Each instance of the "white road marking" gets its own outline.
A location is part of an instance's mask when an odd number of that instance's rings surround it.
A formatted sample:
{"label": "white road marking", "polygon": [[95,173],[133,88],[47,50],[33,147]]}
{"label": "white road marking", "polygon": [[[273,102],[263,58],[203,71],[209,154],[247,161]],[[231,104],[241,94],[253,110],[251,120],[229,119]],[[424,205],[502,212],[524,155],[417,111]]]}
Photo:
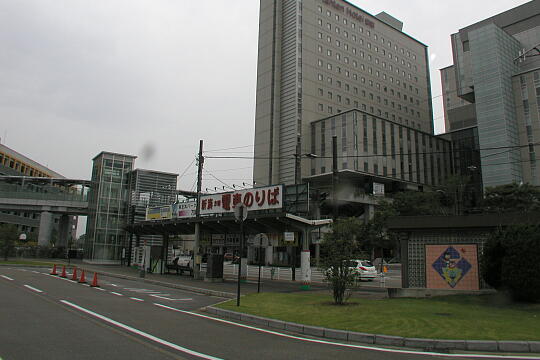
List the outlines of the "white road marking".
{"label": "white road marking", "polygon": [[150,290],[144,289],[140,289],[142,290],[131,290],[131,291],[139,293],[152,294],[159,294],[160,292],[161,291]]}
{"label": "white road marking", "polygon": [[[173,301],[191,301],[194,299],[190,298],[177,299],[169,298],[164,296],[158,295],[150,295],[150,296],[166,300]],[[169,295],[168,293],[167,295]]]}
{"label": "white road marking", "polygon": [[109,292],[112,294],[119,296],[123,296],[124,295],[116,292]]}
{"label": "white road marking", "polygon": [[118,287],[118,285],[110,283],[109,285],[113,286],[114,287]]}
{"label": "white road marking", "polygon": [[106,290],[99,287],[93,287],[96,289],[102,291],[106,291]]}
{"label": "white road marking", "polygon": [[0,275],[0,277],[1,277],[7,280],[11,281],[15,280],[9,277],[4,275]]}
{"label": "white road marking", "polygon": [[130,299],[141,302],[145,302],[143,301],[145,300],[137,298],[133,297],[130,297]]}
{"label": "white road marking", "polygon": [[108,323],[133,333],[160,344],[185,353],[205,359],[214,360],[222,360],[219,358],[215,357],[205,354],[197,352],[162,339],[147,333],[124,324],[116,321],[104,316],[69,302],[65,300],[59,300],[64,304],[92,316],[102,320]]}
{"label": "white road marking", "polygon": [[40,274],[40,272],[36,271],[30,271],[33,273]]}
{"label": "white road marking", "polygon": [[29,285],[24,285],[24,287],[26,287],[31,290],[39,293],[42,293],[43,291],[33,287]]}
{"label": "white road marking", "polygon": [[527,360],[540,360],[540,357],[516,356],[493,355],[475,354],[450,354],[430,352],[413,351],[405,350],[381,348],[361,345],[347,344],[329,341],[313,339],[281,333],[276,331],[268,330],[227,320],[204,315],[188,311],[178,309],[168,306],[162,304],[154,303],[156,306],[174,311],[207,319],[236,326],[282,337],[308,342],[351,348],[361,349],[382,352],[406,354],[444,357],[455,358],[485,358]]}

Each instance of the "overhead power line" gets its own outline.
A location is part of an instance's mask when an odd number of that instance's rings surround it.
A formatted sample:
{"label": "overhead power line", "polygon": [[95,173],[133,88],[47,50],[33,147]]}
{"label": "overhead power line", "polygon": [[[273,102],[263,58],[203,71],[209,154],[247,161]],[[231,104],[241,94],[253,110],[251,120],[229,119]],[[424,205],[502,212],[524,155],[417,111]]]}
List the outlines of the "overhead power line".
{"label": "overhead power line", "polygon": [[[452,151],[437,151],[419,152],[397,153],[378,154],[362,155],[345,155],[337,156],[337,158],[370,158],[379,157],[404,156],[426,155],[445,154],[450,154],[454,152],[468,152],[472,149],[467,148],[465,149],[459,149]],[[207,158],[218,159],[289,159],[294,158],[295,154],[291,154],[290,156],[280,157],[276,157],[232,156],[207,156]],[[527,147],[531,145],[540,145],[540,143],[534,143],[530,144],[512,146],[490,147],[474,149],[472,150],[479,151],[495,150],[504,149],[517,149]],[[328,156],[318,156],[314,159],[330,159],[333,157],[330,155]]]}

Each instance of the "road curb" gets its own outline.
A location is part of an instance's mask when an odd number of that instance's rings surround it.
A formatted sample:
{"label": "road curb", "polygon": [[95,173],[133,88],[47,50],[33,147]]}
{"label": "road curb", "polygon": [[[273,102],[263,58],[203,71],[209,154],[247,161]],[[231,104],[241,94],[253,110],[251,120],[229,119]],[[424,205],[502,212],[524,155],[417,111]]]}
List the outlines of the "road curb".
{"label": "road curb", "polygon": [[534,341],[493,341],[471,340],[457,340],[435,339],[411,338],[378,334],[373,334],[331,329],[277,320],[218,308],[212,306],[208,306],[202,310],[208,313],[226,318],[288,331],[301,334],[336,340],[352,341],[366,344],[403,347],[421,349],[425,351],[442,351],[447,352],[453,350],[460,350],[490,352],[513,353],[540,353],[540,342]]}
{"label": "road curb", "polygon": [[41,268],[46,268],[50,269],[52,267],[48,265],[40,265],[22,264],[0,264],[0,266],[5,267],[24,267]]}

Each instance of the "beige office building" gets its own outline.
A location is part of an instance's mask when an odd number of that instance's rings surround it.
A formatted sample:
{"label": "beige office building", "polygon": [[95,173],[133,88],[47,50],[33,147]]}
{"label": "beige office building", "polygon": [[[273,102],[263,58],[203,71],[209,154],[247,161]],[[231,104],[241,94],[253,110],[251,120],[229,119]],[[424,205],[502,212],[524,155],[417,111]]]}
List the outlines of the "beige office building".
{"label": "beige office building", "polygon": [[[255,142],[254,180],[259,184],[294,183],[296,172],[300,169],[298,178],[312,175],[312,163],[305,155],[312,151],[311,123],[349,110],[356,109],[391,123],[433,135],[433,122],[427,49],[425,45],[402,31],[403,23],[384,12],[374,16],[348,2],[340,0],[261,0],[260,15]],[[301,157],[300,166],[295,166],[296,155]]]}

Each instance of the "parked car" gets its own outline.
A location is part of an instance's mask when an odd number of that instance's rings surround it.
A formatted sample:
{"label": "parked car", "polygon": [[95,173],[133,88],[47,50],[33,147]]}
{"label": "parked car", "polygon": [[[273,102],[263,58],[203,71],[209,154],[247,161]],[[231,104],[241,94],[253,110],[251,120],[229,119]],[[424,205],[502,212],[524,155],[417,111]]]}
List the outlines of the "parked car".
{"label": "parked car", "polygon": [[361,260],[355,259],[349,261],[349,267],[354,269],[356,274],[360,280],[365,280],[372,281],[377,275],[376,269],[370,261],[366,260]]}
{"label": "parked car", "polygon": [[239,259],[239,256],[233,253],[225,253],[224,256],[224,261],[232,261],[233,265],[235,263],[238,263]]}

